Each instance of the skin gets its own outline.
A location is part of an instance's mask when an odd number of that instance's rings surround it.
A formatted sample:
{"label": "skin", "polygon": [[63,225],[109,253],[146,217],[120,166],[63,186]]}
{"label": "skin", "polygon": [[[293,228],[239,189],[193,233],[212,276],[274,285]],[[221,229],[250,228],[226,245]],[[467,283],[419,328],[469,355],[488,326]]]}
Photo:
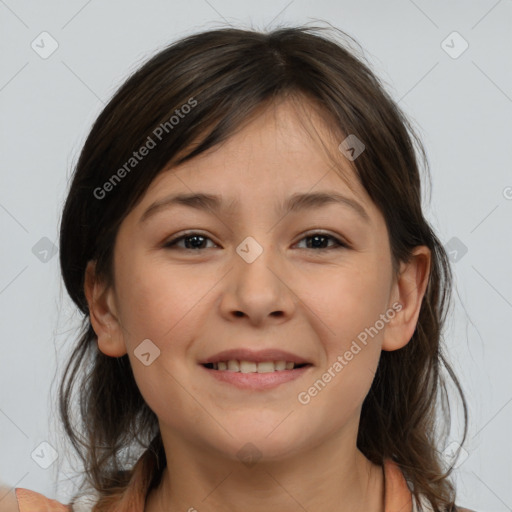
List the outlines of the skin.
{"label": "skin", "polygon": [[[139,204],[122,221],[114,249],[114,287],[107,287],[94,275],[94,262],[88,264],[85,288],[100,351],[115,358],[128,353],[141,394],[158,417],[168,463],[160,485],[148,495],[146,512],[195,510],[202,512],[279,510],[283,512],[309,511],[384,512],[383,468],[373,464],[355,447],[362,403],[370,388],[382,350],[398,350],[408,343],[414,331],[430,270],[430,252],[427,247],[416,247],[409,265],[401,264],[399,279],[393,277],[386,221],[357,180],[348,160],[338,152],[340,162],[350,179],[350,188],[334,170],[319,145],[304,130],[291,103],[283,101],[264,111],[228,140],[191,161],[158,174]],[[217,381],[198,365],[198,360],[226,349],[239,347],[260,348],[278,347],[307,358],[313,365],[303,377],[269,390],[248,392]],[[349,363],[306,406],[296,400],[299,393],[307,390],[350,346],[360,333],[377,321],[395,302],[403,306]],[[221,194],[224,201],[238,200],[231,212],[200,211],[184,206],[172,206],[139,223],[140,217],[153,202],[175,192],[201,192]],[[337,191],[359,202],[370,216],[367,224],[353,210],[337,203],[285,215],[274,211],[293,192]],[[188,230],[201,231],[202,249],[185,251],[187,239],[178,243],[178,248],[164,248],[164,243]],[[306,244],[317,230],[349,243],[349,247],[327,250]],[[263,247],[263,253],[250,265],[234,250],[249,235]],[[162,352],[148,367],[142,364],[133,352],[144,339],[150,339]],[[312,109],[308,116],[324,143],[336,150],[338,143]],[[250,441],[262,457],[250,467],[239,460],[236,453]],[[335,246],[334,240],[327,238],[320,247]]]}

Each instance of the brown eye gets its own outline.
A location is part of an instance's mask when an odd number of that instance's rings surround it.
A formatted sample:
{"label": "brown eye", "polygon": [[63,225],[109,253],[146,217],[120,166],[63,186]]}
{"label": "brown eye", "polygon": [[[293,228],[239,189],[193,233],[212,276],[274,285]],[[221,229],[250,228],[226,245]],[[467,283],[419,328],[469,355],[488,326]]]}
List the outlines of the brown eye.
{"label": "brown eye", "polygon": [[[177,237],[167,242],[164,246],[164,248],[171,249],[175,249],[175,248],[187,250],[197,251],[208,248],[204,245],[208,240],[213,242],[209,237],[197,232],[191,232]],[[315,232],[301,239],[299,243],[306,239],[307,241],[305,249],[320,250],[326,251],[334,249],[349,248],[349,246],[336,237],[332,235],[319,232]],[[183,240],[185,245],[177,245]],[[329,242],[333,243],[329,246]]]}
{"label": "brown eye", "polygon": [[[166,248],[174,248],[176,247],[187,250],[197,250],[205,248],[204,246],[204,242],[211,239],[199,233],[187,233],[189,234],[182,235],[167,242],[164,246]],[[185,243],[185,247],[178,247],[178,243],[182,241],[182,239]]]}
{"label": "brown eye", "polygon": [[[335,237],[331,235],[318,232],[320,233],[313,233],[303,238],[300,242],[304,240],[308,240],[311,242],[307,242],[305,248],[310,249],[315,249],[328,250],[342,248],[348,248],[347,244],[343,243],[342,241]],[[326,245],[329,241],[329,240],[333,241],[335,245],[327,246]]]}

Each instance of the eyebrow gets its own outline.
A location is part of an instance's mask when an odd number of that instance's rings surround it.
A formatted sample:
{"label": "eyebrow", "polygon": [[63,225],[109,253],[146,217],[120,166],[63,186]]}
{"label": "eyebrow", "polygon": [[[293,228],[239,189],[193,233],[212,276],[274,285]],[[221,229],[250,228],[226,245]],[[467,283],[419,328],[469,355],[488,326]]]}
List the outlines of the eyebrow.
{"label": "eyebrow", "polygon": [[[139,220],[139,223],[143,223],[158,212],[176,205],[181,205],[203,211],[213,211],[217,212],[223,209],[230,212],[238,205],[237,201],[233,200],[223,205],[222,196],[204,193],[192,193],[190,194],[174,194],[156,201],[147,208]],[[290,196],[280,208],[282,213],[294,212],[321,207],[331,204],[339,204],[350,207],[354,211],[367,223],[370,223],[370,217],[362,205],[353,199],[330,191],[320,191],[313,193],[296,193]]]}

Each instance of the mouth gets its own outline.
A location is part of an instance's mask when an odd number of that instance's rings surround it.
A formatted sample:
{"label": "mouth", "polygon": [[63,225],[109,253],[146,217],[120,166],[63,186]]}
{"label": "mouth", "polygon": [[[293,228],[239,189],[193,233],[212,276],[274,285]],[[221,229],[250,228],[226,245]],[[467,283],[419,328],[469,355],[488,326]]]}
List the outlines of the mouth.
{"label": "mouth", "polygon": [[243,360],[228,360],[209,363],[204,363],[201,365],[208,369],[219,371],[224,371],[237,372],[246,374],[253,373],[271,373],[281,371],[288,371],[309,366],[313,366],[309,363],[296,363],[292,361],[263,361],[259,362]]}
{"label": "mouth", "polygon": [[229,360],[212,363],[202,363],[200,366],[214,382],[218,383],[222,386],[236,387],[240,390],[259,391],[263,391],[275,388],[299,379],[311,370],[314,366],[310,363],[296,363],[289,361],[260,361],[260,362],[241,360]]}
{"label": "mouth", "polygon": [[256,351],[248,348],[240,347],[219,352],[198,362],[207,374],[223,387],[228,385],[247,390],[260,391],[276,387],[290,382],[299,378],[311,370],[314,366],[310,361],[296,354],[276,348],[269,348]]}

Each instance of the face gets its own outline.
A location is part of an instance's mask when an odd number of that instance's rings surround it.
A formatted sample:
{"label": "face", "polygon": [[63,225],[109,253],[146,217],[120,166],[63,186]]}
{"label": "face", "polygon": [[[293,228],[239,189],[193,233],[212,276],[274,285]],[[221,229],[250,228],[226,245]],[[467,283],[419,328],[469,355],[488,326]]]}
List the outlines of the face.
{"label": "face", "polygon": [[[158,417],[164,440],[187,443],[235,459],[241,447],[250,442],[269,460],[304,451],[357,425],[361,406],[372,382],[382,349],[391,351],[405,345],[412,335],[416,321],[423,286],[409,288],[393,279],[389,241],[385,222],[340,152],[339,160],[350,180],[349,187],[333,168],[319,145],[303,129],[292,106],[285,102],[262,114],[223,144],[188,162],[158,174],[139,204],[127,215],[119,229],[114,252],[114,287],[108,289],[104,316],[91,316],[102,352],[115,357],[128,353],[137,383],[145,400]],[[217,377],[226,371],[205,368],[201,362],[229,349],[286,351],[309,363],[301,369],[279,371],[278,383],[269,383],[271,373],[239,374],[230,381]],[[202,208],[200,202],[159,204],[175,194],[212,194],[220,197],[219,207]],[[339,194],[343,201],[297,201],[294,208],[284,209],[291,196],[316,193]],[[325,144],[335,149],[338,143],[312,112],[310,117]],[[291,359],[278,355],[269,360]],[[406,282],[417,284],[414,276]],[[287,381],[282,375],[295,375]]]}

